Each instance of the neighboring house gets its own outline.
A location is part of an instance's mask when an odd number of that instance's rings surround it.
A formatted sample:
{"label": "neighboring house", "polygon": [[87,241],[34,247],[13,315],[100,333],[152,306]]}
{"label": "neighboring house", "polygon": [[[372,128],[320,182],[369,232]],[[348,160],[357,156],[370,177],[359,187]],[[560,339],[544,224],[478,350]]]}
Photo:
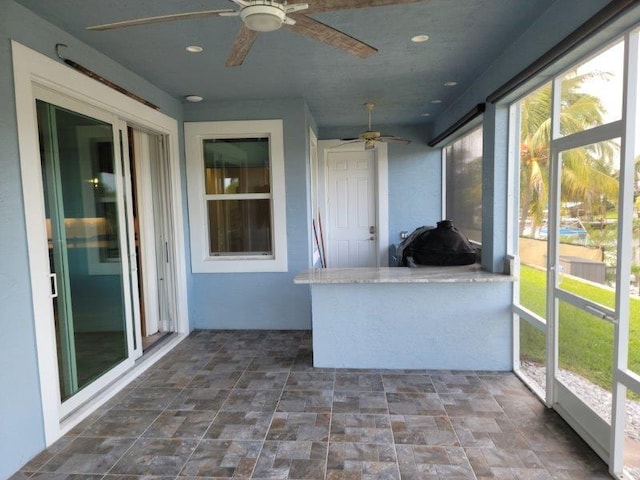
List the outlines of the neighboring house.
{"label": "neighboring house", "polygon": [[[31,291],[34,286],[50,287],[48,278],[32,279],[35,259],[29,257],[30,207],[41,203],[41,192],[22,191],[33,179],[24,177],[41,171],[21,171],[20,151],[30,140],[19,137],[20,122],[26,118],[33,120],[35,113],[22,110],[26,85],[14,85],[14,61],[23,62],[24,76],[50,69],[46,61],[28,63],[39,55],[55,59],[54,44],[74,41],[76,52],[111,80],[141,93],[161,107],[162,117],[141,110],[104,87],[93,90],[105,105],[114,105],[146,127],[153,125],[173,142],[167,147],[172,164],[167,167],[176,195],[166,202],[182,210],[168,215],[176,228],[169,233],[174,262],[173,316],[178,318],[173,329],[181,334],[197,329],[307,329],[311,328],[309,289],[292,283],[294,275],[313,264],[311,212],[311,147],[314,135],[321,140],[345,136],[339,128],[318,128],[304,98],[286,98],[184,104],[105,56],[78,41],[11,0],[0,0],[0,261],[0,366],[0,479],[12,473],[65,430],[56,401],[46,398],[58,379],[41,378],[43,358],[37,343],[42,341],[37,300],[43,291]],[[199,233],[190,227],[188,203],[191,193],[188,182],[188,131],[185,139],[185,123],[282,119],[284,193],[286,232],[280,232],[286,244],[285,262],[271,271],[248,273],[213,273],[205,268],[199,274],[194,266],[193,236]],[[608,3],[594,0],[557,0],[529,29],[521,33],[448,110],[424,126],[390,125],[395,135],[413,140],[410,146],[388,148],[388,237],[383,244],[397,244],[400,232],[435,223],[443,217],[442,147],[455,137],[444,138],[433,148],[426,142],[447,129],[471,109],[554,46]],[[483,125],[482,201],[481,230],[483,267],[492,272],[502,271],[505,255],[515,253],[509,230],[513,215],[508,152],[509,103],[520,97],[535,79],[529,79],[496,104],[487,103],[485,113],[469,126]],[[640,20],[640,9],[637,5],[579,46],[581,55],[617,36]],[[57,62],[54,82],[77,79],[78,75],[66,77],[68,68]],[[12,47],[12,40],[34,51],[20,61]],[[513,298],[496,297],[496,309],[510,312]],[[537,72],[547,77],[570,64],[565,58],[552,73]],[[62,84],[62,88],[85,88],[78,84]],[[455,302],[455,290],[450,297],[441,301]]]}

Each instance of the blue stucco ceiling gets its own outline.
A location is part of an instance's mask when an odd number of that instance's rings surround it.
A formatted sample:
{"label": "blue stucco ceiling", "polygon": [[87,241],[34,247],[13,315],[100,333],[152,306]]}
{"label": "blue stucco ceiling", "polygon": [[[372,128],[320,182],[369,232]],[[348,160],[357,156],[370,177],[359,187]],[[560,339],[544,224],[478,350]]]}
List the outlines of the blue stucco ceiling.
{"label": "blue stucco ceiling", "polygon": [[[243,65],[232,68],[225,67],[224,63],[241,20],[235,17],[213,17],[147,25],[101,32],[86,31],[87,26],[141,17],[211,9],[236,8],[227,0],[82,0],[16,0],[22,5],[130,69],[177,98],[190,94],[198,94],[211,101],[223,100],[304,97],[319,127],[356,126],[367,124],[362,104],[368,101],[375,102],[374,124],[426,124],[467,89],[504,49],[550,6],[553,0],[428,0],[412,4],[329,12],[311,16],[379,49],[372,57],[362,59],[285,29],[259,35]],[[410,36],[426,33],[431,38],[425,43],[411,43]],[[203,46],[204,53],[188,54],[184,47],[192,44]],[[446,81],[457,81],[457,86],[444,87]],[[431,100],[442,100],[438,105]]]}

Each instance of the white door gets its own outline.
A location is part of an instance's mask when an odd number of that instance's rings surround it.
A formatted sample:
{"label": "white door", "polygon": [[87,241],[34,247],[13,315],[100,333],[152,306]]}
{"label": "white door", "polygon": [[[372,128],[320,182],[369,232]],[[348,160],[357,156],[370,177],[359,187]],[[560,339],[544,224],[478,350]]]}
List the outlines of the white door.
{"label": "white door", "polygon": [[327,268],[363,267],[374,267],[378,265],[377,252],[378,238],[376,221],[375,150],[346,151],[336,150],[327,152],[326,160],[327,172],[327,243]]}

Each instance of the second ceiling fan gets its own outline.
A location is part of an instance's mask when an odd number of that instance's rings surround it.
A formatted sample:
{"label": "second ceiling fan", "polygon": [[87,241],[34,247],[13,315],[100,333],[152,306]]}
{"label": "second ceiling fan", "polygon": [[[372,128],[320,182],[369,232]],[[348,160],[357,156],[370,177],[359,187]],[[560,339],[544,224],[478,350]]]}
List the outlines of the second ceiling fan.
{"label": "second ceiling fan", "polygon": [[368,129],[364,132],[360,133],[357,138],[347,138],[341,139],[344,143],[338,145],[338,147],[349,144],[356,143],[363,143],[365,150],[375,149],[377,143],[393,143],[406,145],[411,143],[410,140],[390,135],[383,134],[379,131],[372,130],[371,117],[375,104],[371,102],[368,102],[363,105],[368,114]]}
{"label": "second ceiling fan", "polygon": [[366,58],[376,53],[377,49],[347,34],[310,17],[306,14],[370,7],[417,3],[422,0],[313,0],[310,4],[295,0],[281,2],[274,0],[229,0],[241,8],[238,10],[228,9],[181,13],[128,20],[86,27],[90,30],[99,31],[156,23],[212,16],[239,16],[244,22],[235,38],[225,64],[228,67],[238,66],[243,63],[259,33],[277,30],[284,26],[296,32],[335,47],[362,58]]}

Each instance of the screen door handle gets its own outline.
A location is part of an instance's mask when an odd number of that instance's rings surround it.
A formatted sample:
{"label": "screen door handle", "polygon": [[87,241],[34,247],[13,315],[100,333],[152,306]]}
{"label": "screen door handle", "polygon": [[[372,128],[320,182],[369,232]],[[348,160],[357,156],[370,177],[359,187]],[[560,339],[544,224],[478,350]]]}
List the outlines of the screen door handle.
{"label": "screen door handle", "polygon": [[53,273],[49,274],[52,290],[51,295],[50,293],[50,298],[57,298],[58,296],[57,276],[56,273]]}

